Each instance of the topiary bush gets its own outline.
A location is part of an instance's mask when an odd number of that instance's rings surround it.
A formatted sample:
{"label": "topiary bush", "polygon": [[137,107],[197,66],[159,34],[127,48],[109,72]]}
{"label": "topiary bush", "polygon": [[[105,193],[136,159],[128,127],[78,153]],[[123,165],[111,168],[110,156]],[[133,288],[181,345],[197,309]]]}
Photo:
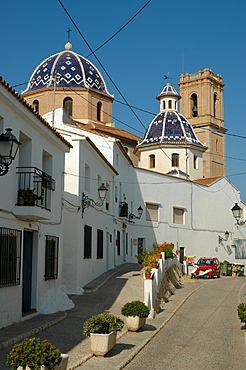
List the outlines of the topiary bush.
{"label": "topiary bush", "polygon": [[86,321],[85,322],[83,326],[83,334],[89,337],[91,333],[104,334],[108,334],[113,331],[121,331],[124,325],[124,321],[122,320],[118,317],[112,314],[108,313],[104,313],[92,317]]}
{"label": "topiary bush", "polygon": [[136,301],[128,302],[123,306],[121,310],[121,314],[125,316],[134,316],[132,317],[138,316],[142,318],[147,318],[149,314],[150,310],[148,306],[147,306],[142,302],[138,300]]}

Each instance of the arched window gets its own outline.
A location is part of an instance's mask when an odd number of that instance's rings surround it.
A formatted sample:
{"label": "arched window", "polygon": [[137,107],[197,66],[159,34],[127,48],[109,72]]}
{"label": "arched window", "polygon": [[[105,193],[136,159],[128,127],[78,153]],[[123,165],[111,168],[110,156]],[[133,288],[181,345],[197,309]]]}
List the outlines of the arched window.
{"label": "arched window", "polygon": [[168,108],[171,109],[172,109],[172,100],[169,100],[168,103]]}
{"label": "arched window", "polygon": [[193,117],[197,117],[198,115],[198,99],[196,94],[192,94],[191,97],[191,108]]}
{"label": "arched window", "polygon": [[217,99],[217,95],[218,94],[214,93],[214,97],[213,106],[214,112],[213,113],[215,118],[216,116],[216,107],[217,103],[216,105]]}
{"label": "arched window", "polygon": [[39,101],[38,100],[34,100],[33,103],[33,107],[36,112],[39,113]]}
{"label": "arched window", "polygon": [[65,111],[66,111],[69,116],[72,116],[73,112],[73,100],[69,97],[68,97],[64,99],[63,102],[63,107]]}
{"label": "arched window", "polygon": [[163,110],[167,109],[166,108],[166,104],[165,103],[167,102],[163,101]]}
{"label": "arched window", "polygon": [[173,153],[172,156],[172,167],[179,167],[179,154],[175,153]]}
{"label": "arched window", "polygon": [[151,154],[153,155],[149,155],[149,168],[155,168],[155,155]]}
{"label": "arched window", "polygon": [[101,121],[101,116],[102,108],[102,104],[103,103],[99,102],[97,104],[97,120],[100,121]]}

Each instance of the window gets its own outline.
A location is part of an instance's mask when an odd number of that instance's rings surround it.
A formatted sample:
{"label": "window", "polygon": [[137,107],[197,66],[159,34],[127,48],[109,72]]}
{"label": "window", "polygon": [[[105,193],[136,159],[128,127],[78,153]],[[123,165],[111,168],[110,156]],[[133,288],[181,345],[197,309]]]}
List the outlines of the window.
{"label": "window", "polygon": [[178,208],[174,207],[173,210],[173,223],[178,224],[184,224],[184,209],[182,208]]}
{"label": "window", "polygon": [[108,190],[106,193],[105,206],[107,211],[111,210],[110,209],[110,186],[107,182],[106,184],[106,187]]}
{"label": "window", "polygon": [[58,237],[50,236],[46,236],[45,258],[45,280],[56,279],[58,278],[58,244],[59,239]]}
{"label": "window", "polygon": [[219,151],[219,141],[217,138],[215,142],[215,148],[217,154]]}
{"label": "window", "polygon": [[0,287],[4,287],[8,286],[19,285],[20,283],[20,270],[21,248],[21,231],[0,227]]}
{"label": "window", "polygon": [[218,94],[214,93],[214,99],[213,104],[214,112],[213,113],[215,118],[216,116],[216,109],[217,95]]}
{"label": "window", "polygon": [[172,167],[179,167],[179,154],[175,153],[173,153],[172,156]]}
{"label": "window", "polygon": [[115,201],[117,204],[118,200],[118,188],[119,187],[115,186]]}
{"label": "window", "polygon": [[194,169],[197,169],[198,167],[198,157],[195,155],[194,154],[193,161]]}
{"label": "window", "polygon": [[66,112],[69,116],[72,116],[73,112],[73,100],[69,97],[68,97],[64,99],[63,102],[63,107]]}
{"label": "window", "polygon": [[171,109],[172,109],[172,100],[169,100],[168,103],[168,108]]}
{"label": "window", "polygon": [[198,101],[197,96],[196,94],[192,94],[191,97],[191,105],[192,115],[193,117],[197,117],[198,115]]}
{"label": "window", "polygon": [[153,155],[149,155],[149,168],[155,168],[155,155],[151,154]]}
{"label": "window", "polygon": [[146,203],[146,220],[149,221],[158,221],[158,210],[159,206],[156,204],[154,204]]}
{"label": "window", "polygon": [[117,255],[120,255],[120,231],[117,231],[117,237],[116,241],[117,251]]}
{"label": "window", "polygon": [[92,239],[92,227],[87,225],[85,225],[84,228],[84,258],[87,259],[91,259],[91,255]]}
{"label": "window", "polygon": [[97,229],[97,259],[103,259],[103,230]]}
{"label": "window", "polygon": [[33,103],[33,107],[36,112],[39,113],[39,101],[38,100],[34,100]]}
{"label": "window", "polygon": [[86,163],[85,165],[85,190],[88,192],[90,192],[90,168]]}
{"label": "window", "polygon": [[166,108],[166,105],[164,100],[163,102],[163,110],[167,109]]}
{"label": "window", "polygon": [[101,116],[102,108],[102,104],[103,103],[99,102],[97,104],[97,120],[100,121],[101,121]]}

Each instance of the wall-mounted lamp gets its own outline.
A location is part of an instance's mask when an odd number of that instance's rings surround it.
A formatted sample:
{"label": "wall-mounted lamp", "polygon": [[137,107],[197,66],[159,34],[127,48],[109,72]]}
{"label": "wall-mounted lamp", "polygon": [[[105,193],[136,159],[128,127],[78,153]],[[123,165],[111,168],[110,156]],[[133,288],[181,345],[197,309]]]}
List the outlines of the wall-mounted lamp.
{"label": "wall-mounted lamp", "polygon": [[138,216],[134,215],[133,213],[129,212],[128,219],[129,223],[134,223],[134,219],[140,219],[142,215],[143,211],[142,207],[140,205],[137,210],[138,214]]}
{"label": "wall-mounted lamp", "polygon": [[98,190],[98,194],[101,201],[102,202],[97,202],[90,198],[84,193],[82,193],[82,218],[83,216],[84,210],[87,208],[96,206],[101,207],[106,197],[107,192],[108,190],[106,186],[102,183],[100,187],[96,190]]}
{"label": "wall-mounted lamp", "polygon": [[12,129],[10,128],[6,128],[6,132],[1,134],[0,137],[0,176],[3,176],[8,173],[10,165],[15,158],[19,147],[21,143],[17,140],[15,136],[11,133]]}
{"label": "wall-mounted lamp", "polygon": [[235,204],[232,208],[231,210],[235,219],[236,219],[237,223],[237,225],[241,225],[239,226],[246,224],[246,221],[240,221],[243,209],[242,211],[242,208],[237,204],[239,203],[235,203]]}
{"label": "wall-mounted lamp", "polygon": [[229,237],[229,233],[227,230],[224,234],[225,237],[224,238],[220,236],[218,236],[219,241],[219,245],[222,241],[227,241]]}

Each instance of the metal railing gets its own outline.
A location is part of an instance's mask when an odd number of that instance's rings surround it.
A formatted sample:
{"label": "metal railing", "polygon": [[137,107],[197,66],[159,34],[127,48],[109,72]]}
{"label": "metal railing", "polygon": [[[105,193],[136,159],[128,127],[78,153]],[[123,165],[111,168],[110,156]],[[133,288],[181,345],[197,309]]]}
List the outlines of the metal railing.
{"label": "metal railing", "polygon": [[51,192],[55,190],[55,180],[51,176],[39,169],[35,167],[17,167],[18,183],[18,189],[17,206],[36,206],[51,211]]}

